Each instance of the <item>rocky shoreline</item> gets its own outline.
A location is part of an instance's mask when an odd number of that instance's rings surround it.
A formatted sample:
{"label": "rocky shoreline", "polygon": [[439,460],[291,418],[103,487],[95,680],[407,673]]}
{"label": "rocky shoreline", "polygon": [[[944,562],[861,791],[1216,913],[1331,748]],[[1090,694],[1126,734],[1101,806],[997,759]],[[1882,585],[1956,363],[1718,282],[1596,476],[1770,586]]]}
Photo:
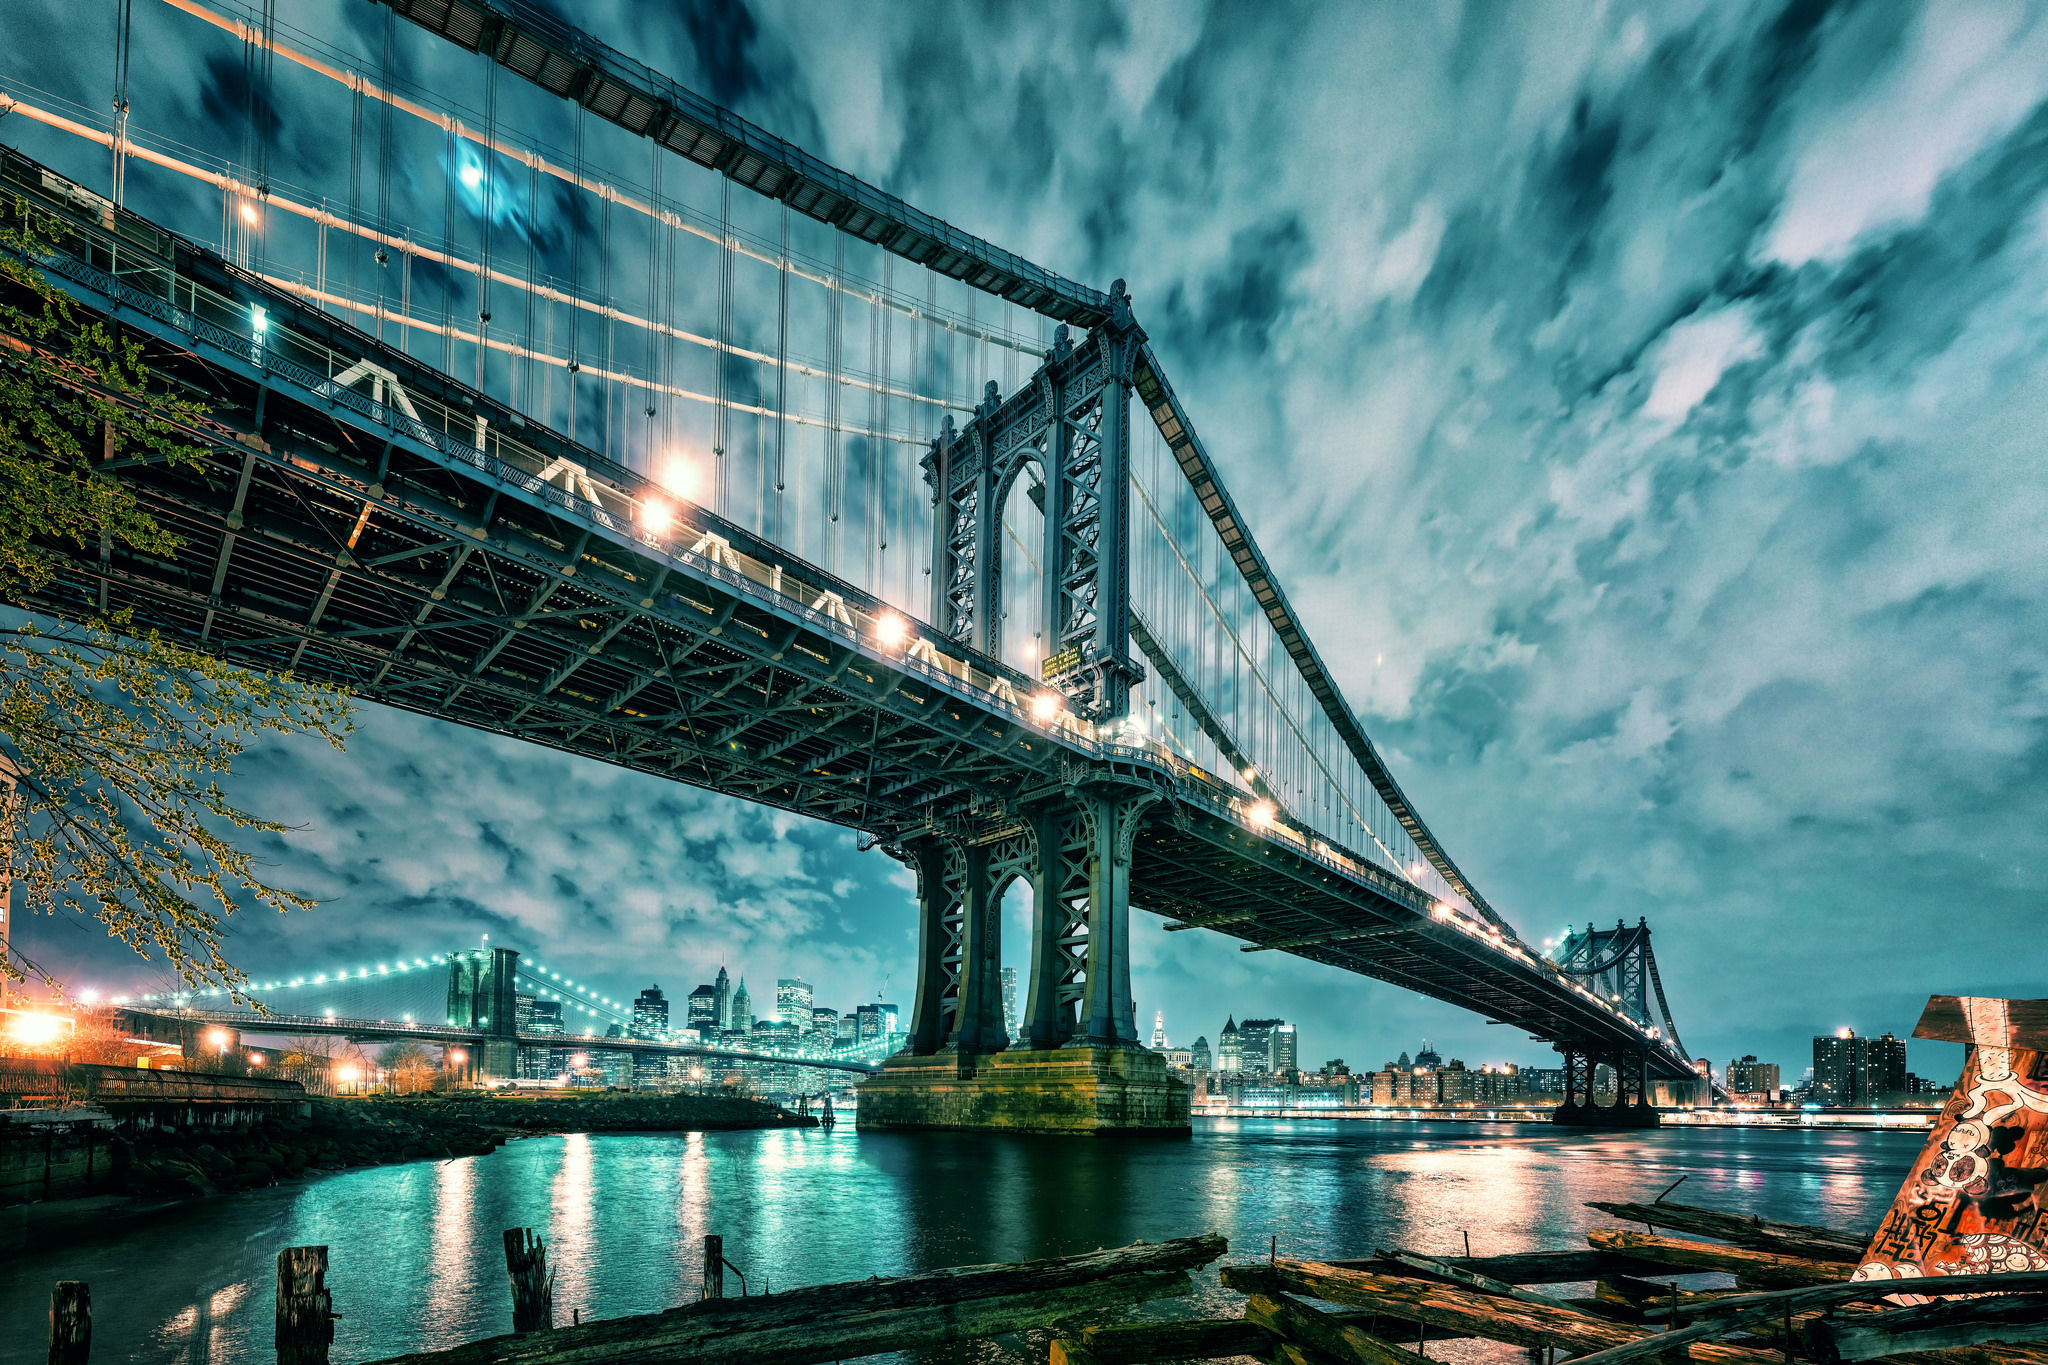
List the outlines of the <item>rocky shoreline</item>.
{"label": "rocky shoreline", "polygon": [[368,1166],[488,1154],[509,1140],[546,1133],[706,1130],[815,1126],[817,1120],[756,1101],[717,1096],[657,1096],[612,1092],[565,1096],[537,1096],[460,1092],[410,1098],[314,1099],[307,1117],[275,1118],[244,1128],[140,1128],[113,1136],[105,1191],[141,1200],[184,1199],[262,1187],[316,1173]]}

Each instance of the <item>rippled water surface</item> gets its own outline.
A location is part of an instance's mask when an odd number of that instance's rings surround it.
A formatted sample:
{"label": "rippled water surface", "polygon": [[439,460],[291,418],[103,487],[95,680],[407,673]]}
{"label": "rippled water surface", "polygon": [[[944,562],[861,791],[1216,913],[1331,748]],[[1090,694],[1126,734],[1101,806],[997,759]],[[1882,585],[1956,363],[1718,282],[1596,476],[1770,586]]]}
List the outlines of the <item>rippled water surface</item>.
{"label": "rippled water surface", "polygon": [[[648,1312],[696,1298],[702,1235],[717,1232],[755,1291],[972,1263],[1012,1261],[1215,1230],[1230,1237],[1233,1259],[1265,1255],[1274,1237],[1282,1254],[1353,1258],[1393,1244],[1432,1254],[1486,1254],[1583,1246],[1584,1231],[1607,1220],[1584,1201],[1647,1199],[1686,1175],[1678,1200],[1855,1230],[1873,1226],[1922,1145],[1919,1134],[1799,1130],[1673,1129],[1641,1134],[1592,1133],[1535,1125],[1357,1121],[1277,1122],[1202,1121],[1191,1140],[1164,1142],[800,1130],[691,1134],[567,1135],[520,1140],[489,1156],[365,1169],[165,1209],[142,1218],[80,1220],[60,1228],[0,1209],[0,1361],[41,1361],[51,1282],[79,1278],[93,1286],[95,1362],[252,1362],[272,1360],[274,1254],[285,1245],[329,1245],[338,1365],[456,1344],[510,1330],[501,1230],[530,1225],[548,1240],[558,1321]],[[1180,1312],[1228,1311],[1212,1267]],[[1430,1354],[1453,1360],[1462,1352],[1447,1342]]]}

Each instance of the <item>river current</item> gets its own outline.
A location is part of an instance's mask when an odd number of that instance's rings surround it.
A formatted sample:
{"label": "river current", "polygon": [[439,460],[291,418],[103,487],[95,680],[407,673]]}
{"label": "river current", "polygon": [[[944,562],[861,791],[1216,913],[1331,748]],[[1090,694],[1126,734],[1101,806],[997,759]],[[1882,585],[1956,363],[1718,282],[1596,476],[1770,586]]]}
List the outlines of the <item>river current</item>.
{"label": "river current", "polygon": [[[1874,1226],[1924,1141],[1916,1133],[1691,1128],[1608,1134],[1533,1124],[1201,1121],[1188,1141],[1117,1141],[948,1134],[861,1134],[855,1129],[545,1136],[519,1141],[486,1156],[353,1170],[119,1218],[100,1213],[59,1222],[0,1209],[0,1362],[42,1361],[50,1286],[59,1279],[90,1282],[94,1309],[93,1361],[205,1365],[271,1361],[275,1252],[288,1245],[327,1244],[337,1323],[335,1365],[449,1346],[510,1330],[501,1232],[533,1226],[548,1242],[558,1322],[650,1312],[696,1298],[702,1236],[717,1232],[752,1293],[961,1264],[1013,1261],[1216,1230],[1231,1239],[1230,1261],[1279,1254],[1345,1259],[1394,1245],[1434,1255],[1487,1254],[1582,1247],[1587,1228],[1614,1221],[1584,1206],[1586,1200],[1647,1200],[1685,1176],[1675,1200],[1855,1230]],[[1197,1276],[1197,1297],[1152,1309],[1153,1317],[1235,1312],[1213,1269]],[[1432,1342],[1433,1359],[1520,1359],[1513,1349]],[[1019,1345],[972,1351],[974,1360],[1027,1360]]]}

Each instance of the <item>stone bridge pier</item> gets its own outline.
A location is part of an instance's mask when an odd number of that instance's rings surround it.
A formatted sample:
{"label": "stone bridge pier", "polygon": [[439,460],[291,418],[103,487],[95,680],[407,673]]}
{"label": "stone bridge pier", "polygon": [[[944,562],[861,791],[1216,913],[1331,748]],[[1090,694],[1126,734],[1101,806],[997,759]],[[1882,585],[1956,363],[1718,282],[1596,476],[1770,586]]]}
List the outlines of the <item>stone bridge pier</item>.
{"label": "stone bridge pier", "polygon": [[[1646,1049],[1615,1049],[1575,1043],[1558,1043],[1557,1048],[1564,1060],[1565,1099],[1552,1113],[1552,1122],[1566,1126],[1652,1128],[1661,1126],[1658,1111],[1650,1104],[1648,1073],[1649,1059]],[[1615,1075],[1614,1104],[1603,1106],[1596,1099],[1597,1069],[1605,1064]]]}
{"label": "stone bridge pier", "polygon": [[[909,1046],[859,1087],[858,1126],[1093,1134],[1190,1132],[1189,1088],[1169,1074],[1163,1057],[1141,1046],[1130,988],[1129,938],[1131,849],[1141,822],[1160,797],[1149,789],[1107,782],[1058,788],[965,829],[928,829],[887,849],[918,877],[919,950]],[[1001,994],[1002,902],[1010,883],[1022,879],[1032,888],[1032,939],[1020,1040],[1013,1046],[1005,1028]]]}

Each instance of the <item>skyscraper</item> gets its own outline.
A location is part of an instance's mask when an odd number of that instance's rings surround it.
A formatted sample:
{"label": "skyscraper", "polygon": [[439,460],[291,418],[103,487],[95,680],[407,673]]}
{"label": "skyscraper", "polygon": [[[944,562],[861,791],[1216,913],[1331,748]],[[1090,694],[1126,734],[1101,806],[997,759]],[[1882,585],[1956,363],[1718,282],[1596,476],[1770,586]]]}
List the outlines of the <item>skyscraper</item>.
{"label": "skyscraper", "polygon": [[1277,1075],[1288,1076],[1298,1068],[1296,1027],[1290,1024],[1279,1023],[1271,1034],[1271,1069]]}
{"label": "skyscraper", "polygon": [[863,1042],[885,1037],[885,1028],[879,1004],[862,1004],[857,1006],[855,1016],[857,1024],[856,1035],[858,1040]]}
{"label": "skyscraper", "polygon": [[1155,1024],[1150,1045],[1153,1051],[1163,1051],[1168,1047],[1167,1037],[1163,1024],[1163,1010],[1155,1013]]}
{"label": "skyscraper", "polygon": [[1205,1036],[1200,1036],[1192,1046],[1190,1064],[1193,1069],[1207,1071],[1212,1068],[1212,1057],[1210,1047]]}
{"label": "skyscraper", "polygon": [[812,1042],[828,1047],[832,1045],[836,1037],[838,1022],[838,1014],[835,1009],[827,1007],[814,1007],[805,1026]]}
{"label": "skyscraper", "polygon": [[813,1006],[813,993],[811,985],[800,978],[778,979],[776,996],[778,1017],[784,1021],[794,1023],[802,1030],[809,1028]]}
{"label": "skyscraper", "polygon": [[1442,1068],[1444,1064],[1441,1055],[1436,1051],[1432,1042],[1424,1038],[1421,1050],[1414,1056],[1413,1067],[1433,1071]]}
{"label": "skyscraper", "polygon": [[1006,1034],[1012,1043],[1018,1042],[1021,1037],[1018,1003],[1018,971],[1012,967],[1002,967],[1001,972],[1002,1001]]}
{"label": "skyscraper", "polygon": [[742,976],[733,998],[731,1017],[728,1025],[733,1031],[746,1032],[751,1030],[754,1020],[751,999]]}
{"label": "skyscraper", "polygon": [[687,1004],[687,1028],[698,1031],[700,1038],[708,1037],[715,1027],[716,1013],[716,998],[714,988],[708,984],[701,984],[690,993]]}
{"label": "skyscraper", "polygon": [[632,1008],[632,1036],[637,1039],[654,1040],[665,1038],[668,1032],[669,1012],[666,998],[657,983],[640,993]]}
{"label": "skyscraper", "polygon": [[1217,1052],[1216,1068],[1219,1073],[1235,1073],[1241,1071],[1242,1057],[1240,1030],[1231,1016],[1220,1034]]}
{"label": "skyscraper", "polygon": [[732,1008],[732,991],[731,980],[724,964],[721,963],[713,984],[714,994],[715,1024],[717,1029],[722,1031],[731,1028]]}
{"label": "skyscraper", "polygon": [[1726,1089],[1732,1094],[1743,1095],[1775,1096],[1780,1089],[1780,1070],[1779,1065],[1759,1062],[1754,1055],[1746,1055],[1740,1059],[1729,1062],[1724,1073]]}
{"label": "skyscraper", "polygon": [[1239,1026],[1240,1070],[1248,1074],[1273,1074],[1277,1069],[1274,1047],[1275,1034],[1285,1021],[1277,1018],[1265,1019],[1249,1019]]}

